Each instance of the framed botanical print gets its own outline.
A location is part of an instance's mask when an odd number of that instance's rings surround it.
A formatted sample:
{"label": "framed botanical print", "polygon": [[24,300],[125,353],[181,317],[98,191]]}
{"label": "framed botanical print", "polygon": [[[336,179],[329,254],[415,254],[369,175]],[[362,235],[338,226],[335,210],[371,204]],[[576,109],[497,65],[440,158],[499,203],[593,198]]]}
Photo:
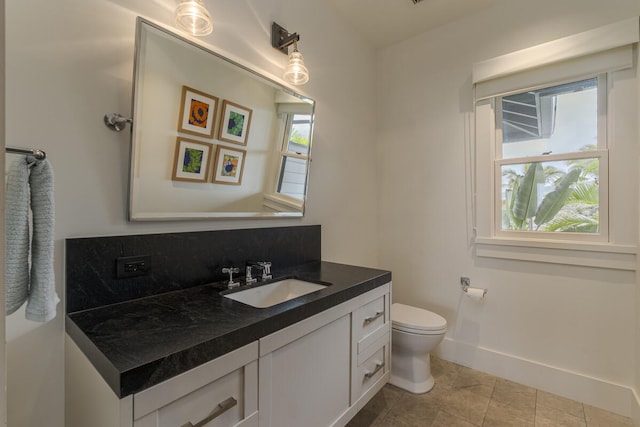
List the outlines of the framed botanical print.
{"label": "framed botanical print", "polygon": [[176,143],[172,180],[180,181],[201,182],[208,182],[211,160],[211,155],[214,146],[211,144],[184,138],[178,137]]}
{"label": "framed botanical print", "polygon": [[218,145],[216,151],[214,167],[213,182],[218,184],[241,185],[246,154],[246,150],[237,149]]}
{"label": "framed botanical print", "polygon": [[247,140],[251,122],[252,109],[240,105],[227,100],[223,100],[221,117],[218,132],[218,140],[244,145],[247,145]]}
{"label": "framed botanical print", "polygon": [[218,105],[218,98],[187,86],[183,86],[178,128],[178,132],[209,138],[213,138],[216,117]]}

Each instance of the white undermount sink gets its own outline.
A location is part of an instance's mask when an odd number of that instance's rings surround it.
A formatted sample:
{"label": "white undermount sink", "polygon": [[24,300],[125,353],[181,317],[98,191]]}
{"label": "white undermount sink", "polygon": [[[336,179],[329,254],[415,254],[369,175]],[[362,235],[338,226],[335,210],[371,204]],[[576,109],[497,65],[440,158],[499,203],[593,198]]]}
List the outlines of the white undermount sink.
{"label": "white undermount sink", "polygon": [[258,308],[266,308],[325,288],[327,285],[318,284],[292,278],[288,278],[279,281],[224,295],[224,297]]}

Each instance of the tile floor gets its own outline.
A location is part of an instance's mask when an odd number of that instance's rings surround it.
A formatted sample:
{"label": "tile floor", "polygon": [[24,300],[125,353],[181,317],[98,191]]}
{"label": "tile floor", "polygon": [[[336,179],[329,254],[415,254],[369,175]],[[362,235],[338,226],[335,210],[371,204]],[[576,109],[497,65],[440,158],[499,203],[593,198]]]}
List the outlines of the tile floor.
{"label": "tile floor", "polygon": [[428,393],[417,396],[388,384],[350,421],[347,427],[406,427],[410,426],[429,427],[571,427],[634,427],[630,419],[584,404],[505,380],[440,359],[432,356],[432,372],[436,380],[436,386]]}

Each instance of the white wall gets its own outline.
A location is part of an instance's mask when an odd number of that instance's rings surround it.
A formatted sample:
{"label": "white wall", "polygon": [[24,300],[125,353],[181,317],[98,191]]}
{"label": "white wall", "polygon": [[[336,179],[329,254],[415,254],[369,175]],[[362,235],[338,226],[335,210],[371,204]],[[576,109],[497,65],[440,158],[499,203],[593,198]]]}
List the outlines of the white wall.
{"label": "white wall", "polygon": [[[317,102],[307,215],[301,220],[237,221],[206,221],[174,223],[127,223],[125,219],[128,178],[128,131],[118,134],[107,129],[102,122],[105,112],[130,113],[135,18],[138,14],[171,26],[175,0],[63,0],[52,2],[32,0],[10,0],[6,6],[6,100],[7,144],[33,146],[46,150],[56,176],[56,278],[59,296],[64,300],[63,245],[67,237],[315,224],[323,225],[323,257],[328,260],[371,266],[377,265],[377,218],[374,116],[374,51],[335,18],[323,1],[291,0],[206,1],[214,18],[214,31],[205,41],[223,52],[232,52],[235,59],[279,77],[287,58],[270,47],[270,27],[272,20],[301,35],[300,48],[311,74],[311,81],[301,89]],[[8,360],[9,426],[64,426],[63,308],[61,303],[55,320],[44,325],[26,321],[22,310],[8,318]]]}
{"label": "white wall", "polygon": [[[442,314],[448,321],[447,337],[439,349],[443,357],[526,384],[629,415],[635,374],[635,276],[633,272],[481,258],[475,256],[470,240],[467,198],[468,153],[465,148],[470,138],[472,103],[471,69],[472,63],[638,15],[639,8],[637,0],[592,0],[542,1],[512,0],[491,9],[442,27],[381,51],[377,57],[378,129],[378,164],[382,182],[379,202],[381,266],[394,272],[394,300],[421,306]],[[476,303],[462,296],[459,280],[462,275],[471,277],[471,285],[488,288],[488,296],[484,302]],[[634,178],[628,189],[636,200],[637,189]],[[629,134],[636,135],[635,123],[629,123]],[[637,170],[628,170],[629,177],[637,177]],[[634,90],[636,84],[632,75],[629,86]],[[637,216],[630,227],[636,230]]]}
{"label": "white wall", "polygon": [[[4,245],[0,245],[0,308],[0,344],[0,385],[0,422],[0,426],[6,425],[6,389],[4,386],[6,383],[6,365],[5,336],[5,318],[4,314],[5,300],[5,281],[4,277],[5,269],[5,249]],[[4,241],[5,237],[5,213],[4,192],[0,198],[0,231],[0,241]],[[5,36],[3,31],[0,35],[0,56],[2,59],[0,62],[0,75],[5,76],[5,57],[4,53],[5,47]],[[4,103],[0,105],[0,145],[5,145],[4,141],[5,129],[5,106]],[[4,27],[5,23],[5,4],[4,0],[0,0],[0,22]],[[0,155],[0,173],[4,176],[5,153],[3,149]],[[5,91],[5,79],[0,80],[0,99],[4,99]]]}
{"label": "white wall", "polygon": [[[634,395],[635,403],[635,409],[632,413],[633,420],[636,426],[640,427],[640,274],[636,274],[636,297],[635,301],[636,317],[635,351],[635,391]],[[637,85],[637,94],[640,104],[640,84]],[[640,69],[636,68],[636,78],[640,78]],[[640,254],[637,254],[638,268],[640,268]],[[637,235],[638,239],[638,243],[640,246],[640,233]],[[640,154],[637,160],[640,167]],[[639,135],[640,133],[640,122],[638,122]],[[637,4],[640,9],[640,0],[638,0]],[[637,219],[640,223],[640,218]]]}

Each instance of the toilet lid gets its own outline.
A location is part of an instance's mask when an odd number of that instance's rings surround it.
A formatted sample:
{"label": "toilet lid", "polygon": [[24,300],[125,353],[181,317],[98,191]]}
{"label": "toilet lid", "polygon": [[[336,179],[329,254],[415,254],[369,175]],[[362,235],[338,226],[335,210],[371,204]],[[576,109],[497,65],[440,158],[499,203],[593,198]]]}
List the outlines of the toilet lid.
{"label": "toilet lid", "polygon": [[419,331],[438,331],[446,328],[447,323],[445,318],[437,314],[424,309],[397,303],[392,303],[391,316],[393,326],[397,326],[403,328],[408,328]]}

